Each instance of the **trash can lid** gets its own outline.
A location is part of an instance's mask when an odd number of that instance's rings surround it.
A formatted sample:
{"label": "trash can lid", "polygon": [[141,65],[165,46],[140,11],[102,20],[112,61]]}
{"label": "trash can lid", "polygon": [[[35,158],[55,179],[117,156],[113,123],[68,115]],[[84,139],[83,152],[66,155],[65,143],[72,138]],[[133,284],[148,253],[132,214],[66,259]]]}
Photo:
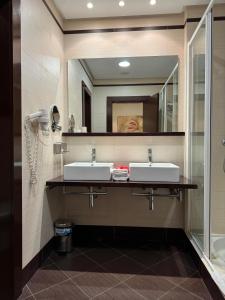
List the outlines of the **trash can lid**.
{"label": "trash can lid", "polygon": [[62,227],[60,228],[68,227],[72,227],[73,225],[74,224],[70,221],[65,219],[58,219],[60,220],[56,220],[54,224],[55,224],[55,227],[60,227],[58,228]]}

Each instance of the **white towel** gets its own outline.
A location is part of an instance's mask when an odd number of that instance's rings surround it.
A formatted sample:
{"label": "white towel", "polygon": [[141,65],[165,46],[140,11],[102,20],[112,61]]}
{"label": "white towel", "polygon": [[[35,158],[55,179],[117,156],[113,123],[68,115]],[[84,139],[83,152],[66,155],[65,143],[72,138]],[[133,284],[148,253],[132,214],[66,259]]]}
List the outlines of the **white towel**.
{"label": "white towel", "polygon": [[127,169],[113,169],[112,174],[112,176],[113,180],[118,181],[127,181],[129,177],[129,174]]}

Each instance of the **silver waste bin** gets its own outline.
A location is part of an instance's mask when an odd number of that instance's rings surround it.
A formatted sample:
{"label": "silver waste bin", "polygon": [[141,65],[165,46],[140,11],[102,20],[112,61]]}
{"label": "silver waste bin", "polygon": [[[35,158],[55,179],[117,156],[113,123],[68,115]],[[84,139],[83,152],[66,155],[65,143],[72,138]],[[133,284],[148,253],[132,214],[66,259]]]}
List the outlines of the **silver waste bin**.
{"label": "silver waste bin", "polygon": [[69,220],[59,219],[61,220],[57,220],[54,224],[55,228],[55,248],[56,252],[64,254],[68,253],[72,251],[72,236],[73,226],[72,222],[68,221]]}

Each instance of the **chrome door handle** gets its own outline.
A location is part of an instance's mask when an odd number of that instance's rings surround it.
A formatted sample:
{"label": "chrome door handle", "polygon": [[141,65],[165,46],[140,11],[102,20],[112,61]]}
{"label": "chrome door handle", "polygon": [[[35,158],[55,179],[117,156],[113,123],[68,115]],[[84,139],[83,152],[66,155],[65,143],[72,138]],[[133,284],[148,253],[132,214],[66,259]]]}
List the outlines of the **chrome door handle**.
{"label": "chrome door handle", "polygon": [[[225,173],[225,159],[224,157],[223,166],[223,170]],[[222,145],[225,146],[225,139],[222,139]]]}

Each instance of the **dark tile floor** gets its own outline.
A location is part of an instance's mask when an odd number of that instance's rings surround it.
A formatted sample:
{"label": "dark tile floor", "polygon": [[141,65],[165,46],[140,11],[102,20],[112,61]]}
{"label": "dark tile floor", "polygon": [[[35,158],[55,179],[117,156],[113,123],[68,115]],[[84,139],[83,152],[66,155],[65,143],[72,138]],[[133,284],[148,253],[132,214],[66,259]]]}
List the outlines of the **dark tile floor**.
{"label": "dark tile floor", "polygon": [[55,300],[103,299],[130,300],[148,299],[179,300],[212,299],[189,254],[182,250],[175,247],[167,246],[155,245],[146,245],[135,249],[103,247],[89,248],[77,248],[70,254],[66,256],[59,256],[53,252],[38,271],[34,275],[24,288],[22,296],[18,299]]}

